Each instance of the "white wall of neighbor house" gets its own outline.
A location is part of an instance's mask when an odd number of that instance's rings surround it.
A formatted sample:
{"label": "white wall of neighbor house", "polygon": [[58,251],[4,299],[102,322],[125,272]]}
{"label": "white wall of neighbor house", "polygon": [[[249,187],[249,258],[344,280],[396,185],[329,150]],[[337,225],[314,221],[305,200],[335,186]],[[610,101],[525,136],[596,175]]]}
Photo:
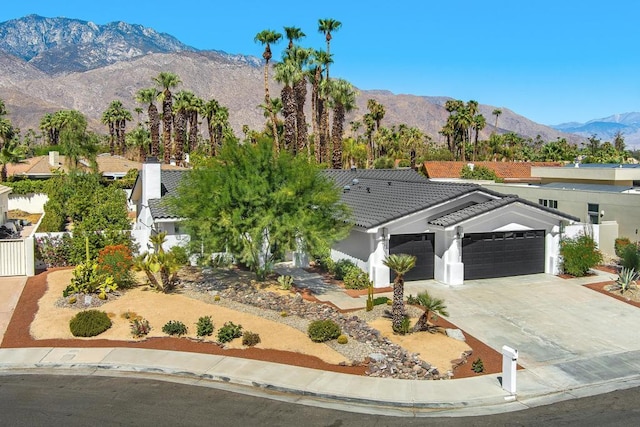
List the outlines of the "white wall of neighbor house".
{"label": "white wall of neighbor house", "polygon": [[557,201],[557,209],[565,213],[578,217],[584,223],[590,223],[589,204],[598,204],[598,220],[599,224],[610,224],[615,221],[618,225],[617,235],[613,236],[614,229],[612,225],[601,235],[600,244],[601,250],[613,255],[613,243],[616,237],[627,237],[633,241],[640,241],[640,198],[640,194],[597,192],[570,189],[570,184],[564,189],[551,189],[535,186],[523,186],[504,184],[491,184],[486,187],[504,193],[512,193],[537,204],[540,200]]}
{"label": "white wall of neighbor house", "polygon": [[47,195],[43,193],[30,193],[32,194],[18,195],[11,194],[9,197],[9,210],[19,210],[30,213],[44,213],[44,205],[49,199]]}

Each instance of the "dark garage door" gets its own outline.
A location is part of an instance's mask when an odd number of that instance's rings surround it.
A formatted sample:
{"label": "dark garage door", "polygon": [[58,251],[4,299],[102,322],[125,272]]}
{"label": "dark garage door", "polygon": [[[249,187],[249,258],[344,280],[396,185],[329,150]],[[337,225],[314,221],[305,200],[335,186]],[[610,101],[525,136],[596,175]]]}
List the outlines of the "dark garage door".
{"label": "dark garage door", "polygon": [[464,265],[464,279],[475,279],[490,278],[539,273],[544,273],[545,257],[545,230],[530,231],[483,233],[475,233],[467,235],[463,238],[462,258]]}
{"label": "dark garage door", "polygon": [[[389,254],[396,254],[403,253],[416,256],[416,266],[405,275],[405,280],[425,280],[434,278],[434,242],[435,238],[433,233],[426,233],[422,234],[390,235]],[[392,279],[396,276],[391,270],[391,277]]]}

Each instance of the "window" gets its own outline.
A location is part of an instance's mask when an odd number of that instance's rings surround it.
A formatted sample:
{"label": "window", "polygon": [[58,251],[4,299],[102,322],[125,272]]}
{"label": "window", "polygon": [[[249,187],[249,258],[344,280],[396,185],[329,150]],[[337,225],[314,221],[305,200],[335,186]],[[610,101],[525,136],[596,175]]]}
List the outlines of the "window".
{"label": "window", "polygon": [[599,224],[599,214],[600,210],[599,208],[599,204],[588,203],[588,212],[589,222],[592,224]]}
{"label": "window", "polygon": [[558,208],[558,204],[557,200],[547,199],[539,199],[539,204],[543,206],[552,208],[556,209]]}

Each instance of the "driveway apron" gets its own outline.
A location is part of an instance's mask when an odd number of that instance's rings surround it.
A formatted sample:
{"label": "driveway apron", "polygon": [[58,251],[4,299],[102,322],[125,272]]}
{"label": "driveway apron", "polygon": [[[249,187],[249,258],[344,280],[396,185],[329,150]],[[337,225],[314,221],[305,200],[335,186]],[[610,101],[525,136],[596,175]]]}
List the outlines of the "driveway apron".
{"label": "driveway apron", "polygon": [[448,319],[462,329],[499,351],[504,344],[519,350],[519,363],[531,373],[535,373],[558,386],[569,386],[615,380],[640,373],[640,316],[640,309],[589,289],[580,284],[611,280],[610,273],[599,273],[602,275],[585,279],[566,279],[544,274],[516,277],[467,281],[462,286],[450,287],[433,281],[413,282],[407,283],[405,294],[416,294],[427,289],[432,295],[444,299],[450,315]]}

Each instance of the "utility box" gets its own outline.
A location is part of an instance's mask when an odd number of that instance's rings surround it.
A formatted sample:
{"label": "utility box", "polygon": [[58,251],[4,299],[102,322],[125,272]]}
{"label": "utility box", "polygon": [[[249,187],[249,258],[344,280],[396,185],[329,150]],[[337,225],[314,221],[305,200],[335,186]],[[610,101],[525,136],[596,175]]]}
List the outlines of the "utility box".
{"label": "utility box", "polygon": [[516,395],[516,375],[518,355],[518,351],[508,346],[504,345],[501,352],[503,357],[502,368],[502,388],[512,394]]}

